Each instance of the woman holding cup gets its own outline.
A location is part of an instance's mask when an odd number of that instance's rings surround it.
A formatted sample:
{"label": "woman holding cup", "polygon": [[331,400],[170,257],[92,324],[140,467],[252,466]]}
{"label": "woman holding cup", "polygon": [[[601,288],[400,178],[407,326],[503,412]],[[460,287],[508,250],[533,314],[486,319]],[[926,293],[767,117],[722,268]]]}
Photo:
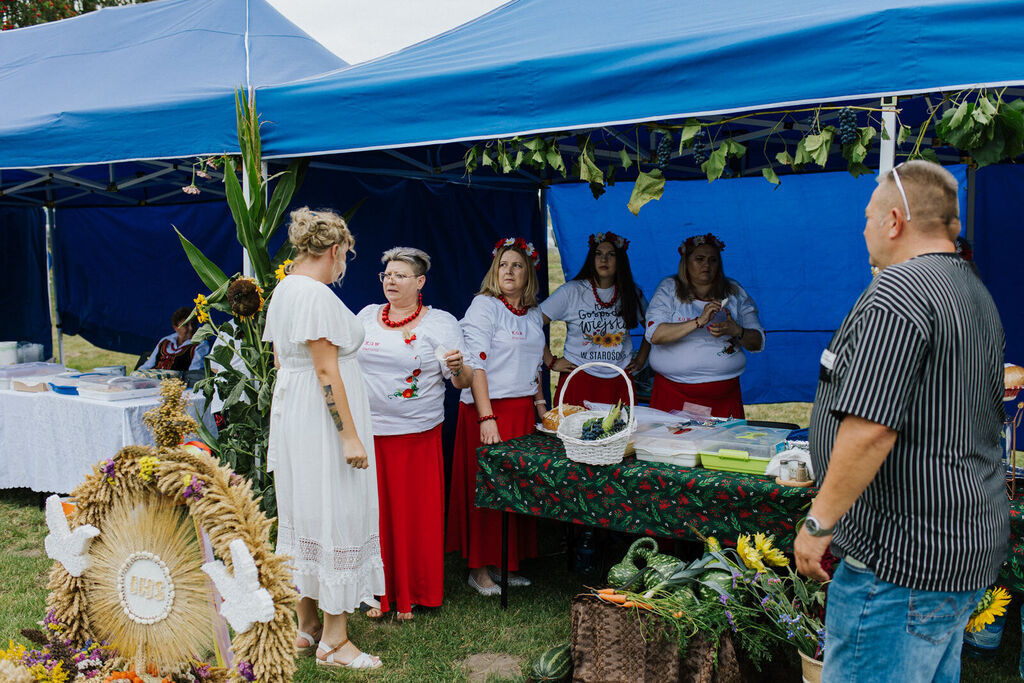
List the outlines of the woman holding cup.
{"label": "woman holding cup", "polygon": [[358,314],[366,336],[358,355],[368,390],[376,456],[380,513],[380,533],[387,591],[378,607],[371,608],[366,615],[377,619],[394,606],[400,621],[412,620],[412,605],[437,607],[443,599],[444,479],[441,427],[444,417],[444,380],[450,380],[456,388],[465,389],[471,385],[473,369],[463,364],[463,335],[457,320],[447,312],[423,304],[422,293],[431,259],[424,251],[407,247],[396,247],[384,252],[381,261],[385,269],[379,275],[387,303],[367,306]]}

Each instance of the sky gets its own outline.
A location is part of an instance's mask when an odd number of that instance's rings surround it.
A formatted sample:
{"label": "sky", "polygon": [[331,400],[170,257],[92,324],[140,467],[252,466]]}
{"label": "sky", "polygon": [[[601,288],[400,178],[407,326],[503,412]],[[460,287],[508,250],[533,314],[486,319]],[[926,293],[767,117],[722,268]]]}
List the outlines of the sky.
{"label": "sky", "polygon": [[385,55],[455,27],[504,4],[507,0],[268,0],[276,9],[322,44],[349,63],[357,63]]}

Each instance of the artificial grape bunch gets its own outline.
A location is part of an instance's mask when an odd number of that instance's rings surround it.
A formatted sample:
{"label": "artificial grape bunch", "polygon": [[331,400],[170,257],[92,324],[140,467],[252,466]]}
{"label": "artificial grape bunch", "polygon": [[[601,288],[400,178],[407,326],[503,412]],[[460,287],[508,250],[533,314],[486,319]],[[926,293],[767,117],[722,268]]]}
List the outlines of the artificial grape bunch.
{"label": "artificial grape bunch", "polygon": [[859,133],[857,127],[857,117],[855,112],[847,106],[840,110],[838,115],[839,127],[839,137],[840,143],[844,145],[856,142],[859,138]]}
{"label": "artificial grape bunch", "polygon": [[656,164],[657,168],[664,170],[670,162],[672,154],[672,141],[670,136],[666,133],[661,139],[657,147],[657,157]]}
{"label": "artificial grape bunch", "polygon": [[709,156],[706,141],[706,133],[702,127],[696,134],[694,138],[693,151],[693,158],[696,165],[700,166],[708,160]]}
{"label": "artificial grape bunch", "polygon": [[591,441],[601,439],[612,435],[620,431],[625,428],[626,422],[624,416],[628,411],[623,411],[621,400],[609,412],[605,417],[597,417],[588,419],[583,425],[581,439],[585,441]]}

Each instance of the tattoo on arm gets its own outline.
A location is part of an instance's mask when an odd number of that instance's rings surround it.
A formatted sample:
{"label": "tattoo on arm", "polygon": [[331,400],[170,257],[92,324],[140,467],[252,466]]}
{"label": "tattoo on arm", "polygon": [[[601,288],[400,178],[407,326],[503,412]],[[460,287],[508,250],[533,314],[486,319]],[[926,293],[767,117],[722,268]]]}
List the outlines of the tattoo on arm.
{"label": "tattoo on arm", "polygon": [[325,385],[322,389],[324,395],[327,408],[333,420],[337,430],[341,432],[344,428],[343,422],[337,409],[332,388],[331,385]]}

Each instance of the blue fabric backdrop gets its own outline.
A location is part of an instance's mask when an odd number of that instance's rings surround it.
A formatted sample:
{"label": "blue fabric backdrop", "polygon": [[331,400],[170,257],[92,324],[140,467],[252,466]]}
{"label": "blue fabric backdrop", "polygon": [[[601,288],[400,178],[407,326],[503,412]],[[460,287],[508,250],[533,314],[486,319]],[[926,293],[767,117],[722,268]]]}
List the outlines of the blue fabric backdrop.
{"label": "blue fabric backdrop", "polygon": [[978,170],[976,175],[977,187],[976,194],[974,244],[975,259],[982,277],[997,304],[1006,335],[1006,361],[1024,365],[1024,308],[1021,296],[1021,277],[1024,270],[1021,265],[1021,256],[1024,251],[1024,168],[1017,166],[990,166]]}
{"label": "blue fabric backdrop", "polygon": [[[595,202],[587,186],[556,186],[549,191],[552,220],[567,277],[576,274],[586,253],[588,234],[609,229],[630,238],[629,258],[636,280],[650,299],[660,279],[677,271],[679,242],[691,235],[712,231],[727,244],[722,256],[726,275],[738,281],[755,299],[767,334],[766,348],[761,354],[748,354],[748,364],[742,380],[745,403],[813,400],[820,352],[871,277],[863,237],[864,209],[875,186],[874,175],[855,179],[847,173],[823,173],[785,177],[778,188],[760,179],[670,182],[661,200],[647,204],[636,218],[625,209],[632,184],[615,186]],[[965,167],[955,166],[949,168],[961,183],[961,206],[965,206]]]}
{"label": "blue fabric backdrop", "polygon": [[0,208],[0,270],[4,275],[0,295],[0,341],[28,341],[43,344],[46,358],[52,354],[52,329],[47,291],[45,218],[42,210],[34,208]]}
{"label": "blue fabric backdrop", "polygon": [[[133,353],[149,352],[158,338],[171,332],[169,317],[178,306],[189,306],[198,292],[209,293],[192,269],[171,226],[175,225],[228,274],[240,272],[242,257],[226,202],[161,207],[58,209],[55,246],[58,275],[58,305],[66,334],[79,334],[103,348]],[[535,191],[519,192],[483,189],[442,183],[321,172],[309,174],[292,204],[344,211],[365,199],[352,221],[357,254],[337,292],[355,313],[368,303],[384,301],[377,275],[382,269],[378,258],[385,249],[399,245],[419,247],[434,257],[424,294],[425,301],[461,317],[489,265],[494,242],[501,236],[522,235],[543,249],[544,224]],[[286,238],[286,227],[279,229],[273,250]],[[546,270],[541,269],[542,287],[546,289]]]}

